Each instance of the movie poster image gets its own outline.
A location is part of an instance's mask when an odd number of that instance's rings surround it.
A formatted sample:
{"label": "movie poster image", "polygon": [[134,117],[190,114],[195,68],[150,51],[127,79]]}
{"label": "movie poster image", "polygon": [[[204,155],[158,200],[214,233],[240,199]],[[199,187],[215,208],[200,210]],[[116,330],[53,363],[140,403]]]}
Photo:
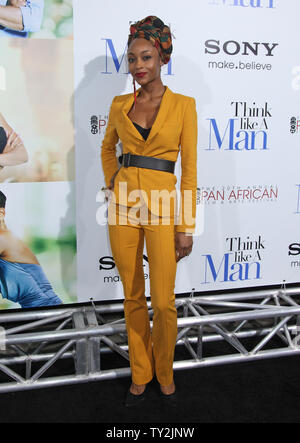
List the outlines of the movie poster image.
{"label": "movie poster image", "polygon": [[73,159],[74,143],[73,104],[73,41],[66,39],[6,39],[0,39],[0,51],[2,55],[0,63],[0,182],[35,182],[68,181],[74,180],[74,163]]}
{"label": "movie poster image", "polygon": [[15,184],[0,184],[0,310],[22,308],[42,308],[46,306],[57,306],[67,303],[73,303],[77,302],[76,289],[76,244],[74,194],[74,183],[37,183]]}
{"label": "movie poster image", "polygon": [[0,37],[33,38],[43,38],[47,39],[60,38],[73,38],[73,15],[72,0],[0,0]]}

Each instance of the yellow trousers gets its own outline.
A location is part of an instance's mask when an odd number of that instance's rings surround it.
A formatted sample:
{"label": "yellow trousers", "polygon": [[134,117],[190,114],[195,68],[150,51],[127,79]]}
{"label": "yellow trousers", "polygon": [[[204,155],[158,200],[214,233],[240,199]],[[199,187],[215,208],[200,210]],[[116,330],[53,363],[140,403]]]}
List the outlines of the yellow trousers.
{"label": "yellow trousers", "polygon": [[[110,241],[112,253],[123,284],[124,296],[124,310],[128,339],[130,363],[132,375],[132,381],[136,384],[146,384],[152,379],[155,373],[159,383],[165,387],[173,382],[173,363],[177,332],[177,314],[174,290],[177,264],[176,259],[174,219],[169,217],[169,223],[164,226],[162,217],[156,216],[158,224],[150,224],[150,213],[148,209],[148,223],[144,224],[144,219],[140,218],[139,222],[132,224],[132,220],[128,214],[128,208],[120,205],[110,205],[109,210],[117,210],[117,224],[108,224]],[[143,259],[144,239],[145,239],[149,265],[151,304],[154,313],[152,333],[151,332],[148,311],[145,294],[145,281],[143,265]]]}

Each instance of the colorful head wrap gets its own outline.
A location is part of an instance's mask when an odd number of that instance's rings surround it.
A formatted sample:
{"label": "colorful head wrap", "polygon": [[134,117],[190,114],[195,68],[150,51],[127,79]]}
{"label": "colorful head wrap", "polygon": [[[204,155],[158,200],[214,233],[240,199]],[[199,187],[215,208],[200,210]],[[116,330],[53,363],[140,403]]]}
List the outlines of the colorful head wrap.
{"label": "colorful head wrap", "polygon": [[163,23],[158,17],[154,16],[149,16],[144,19],[135,23],[130,26],[130,34],[128,38],[128,47],[134,38],[144,38],[148,40],[156,47],[163,62],[166,64],[169,62],[171,55],[173,47],[172,46],[172,39],[171,35],[170,28]]}

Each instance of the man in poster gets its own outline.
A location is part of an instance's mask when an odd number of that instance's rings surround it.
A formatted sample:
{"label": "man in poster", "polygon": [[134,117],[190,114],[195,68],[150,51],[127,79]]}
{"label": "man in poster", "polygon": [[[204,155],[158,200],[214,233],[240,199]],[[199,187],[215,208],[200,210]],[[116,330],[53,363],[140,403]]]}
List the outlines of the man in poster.
{"label": "man in poster", "polygon": [[41,266],[33,253],[24,242],[15,236],[7,227],[5,221],[5,215],[6,197],[0,190],[0,292],[2,297],[19,304],[23,308],[27,308],[57,305],[63,304],[61,300],[55,293]]}
{"label": "man in poster", "polygon": [[27,37],[29,32],[36,32],[40,30],[43,17],[44,0],[0,0],[0,37]]}

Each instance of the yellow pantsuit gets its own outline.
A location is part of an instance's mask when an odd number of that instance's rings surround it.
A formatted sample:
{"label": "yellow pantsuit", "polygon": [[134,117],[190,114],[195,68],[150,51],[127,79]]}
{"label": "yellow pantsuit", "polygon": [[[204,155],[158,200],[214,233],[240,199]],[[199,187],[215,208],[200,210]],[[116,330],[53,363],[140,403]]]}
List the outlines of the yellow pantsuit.
{"label": "yellow pantsuit", "polygon": [[[137,384],[147,384],[155,373],[160,385],[167,386],[173,382],[173,363],[177,332],[177,315],[174,290],[177,265],[175,246],[175,232],[193,233],[195,229],[197,175],[197,117],[194,99],[180,94],[175,94],[167,87],[162,99],[158,114],[146,142],[127,115],[133,104],[133,93],[115,97],[110,110],[109,119],[101,151],[101,156],[106,185],[110,184],[111,177],[119,169],[116,154],[116,145],[119,139],[123,142],[123,154],[129,152],[136,155],[142,155],[176,161],[180,150],[181,156],[181,190],[180,208],[181,218],[177,218],[177,198],[167,219],[164,212],[165,204],[162,198],[154,205],[151,196],[151,190],[175,192],[176,176],[168,172],[135,167],[121,167],[114,179],[114,198],[110,201],[108,227],[112,253],[123,284],[124,296],[124,309],[128,338],[130,362],[133,382]],[[144,240],[146,244],[149,267],[151,303],[154,312],[152,333],[151,333],[145,294],[145,283],[143,265]],[[130,215],[133,207],[141,207],[138,220]],[[141,190],[143,194],[137,204],[135,190]],[[184,194],[184,190],[190,191],[189,195]],[[109,216],[116,213],[115,219]],[[190,217],[184,217],[188,211]]]}
{"label": "yellow pantsuit", "polygon": [[[155,371],[159,383],[164,386],[171,384],[173,377],[173,363],[177,332],[177,311],[175,305],[175,297],[174,290],[177,264],[176,259],[174,239],[175,231],[172,219],[170,225],[156,224],[119,225],[109,225],[109,235],[112,252],[123,284],[125,301],[124,310],[128,336],[129,353],[133,382],[137,384],[146,384],[152,379]],[[150,331],[150,325],[145,294],[145,282],[143,264],[143,258],[144,240],[146,245],[149,266],[150,282],[151,304],[154,312],[153,321],[152,338]],[[117,213],[126,213],[127,208],[117,207]]]}

